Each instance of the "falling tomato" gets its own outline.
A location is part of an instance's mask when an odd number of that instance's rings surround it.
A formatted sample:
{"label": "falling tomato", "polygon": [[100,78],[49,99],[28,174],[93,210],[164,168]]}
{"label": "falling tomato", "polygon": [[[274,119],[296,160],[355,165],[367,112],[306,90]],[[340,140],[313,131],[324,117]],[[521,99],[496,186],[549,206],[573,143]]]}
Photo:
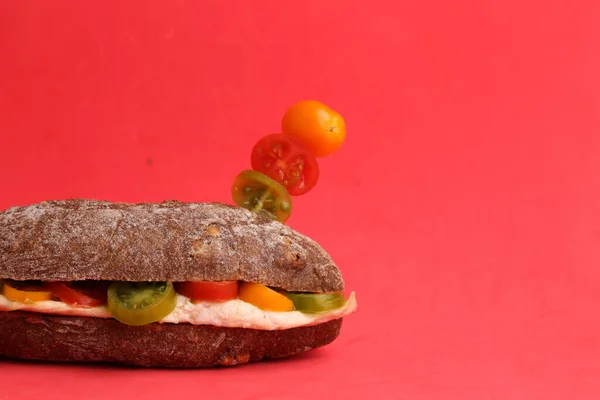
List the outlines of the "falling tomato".
{"label": "falling tomato", "polygon": [[304,194],[312,189],[317,182],[319,174],[319,170],[317,161],[312,153],[308,150],[304,144],[297,139],[285,134],[272,134],[263,137],[254,145],[251,155],[251,164],[253,169],[262,173],[277,181],[287,189],[290,194],[296,196]]}
{"label": "falling tomato", "polygon": [[295,104],[286,111],[282,121],[282,131],[302,141],[316,157],[324,157],[329,155],[336,151],[345,141],[346,133],[345,122],[343,118],[340,114],[321,102],[310,100],[305,100]]}

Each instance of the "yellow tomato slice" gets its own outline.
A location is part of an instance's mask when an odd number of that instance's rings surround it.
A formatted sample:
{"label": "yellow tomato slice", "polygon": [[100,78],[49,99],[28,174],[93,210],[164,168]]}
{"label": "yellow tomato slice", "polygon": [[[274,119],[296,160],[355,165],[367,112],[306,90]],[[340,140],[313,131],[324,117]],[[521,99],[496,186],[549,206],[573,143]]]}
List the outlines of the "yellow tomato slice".
{"label": "yellow tomato slice", "polygon": [[41,301],[51,300],[52,296],[50,291],[43,290],[42,286],[38,285],[22,283],[14,283],[4,282],[2,293],[5,297],[12,301],[24,303],[31,303]]}
{"label": "yellow tomato slice", "polygon": [[244,301],[254,305],[264,310],[271,311],[293,311],[294,307],[293,302],[285,296],[261,284],[250,282],[241,282],[239,290],[239,298]]}

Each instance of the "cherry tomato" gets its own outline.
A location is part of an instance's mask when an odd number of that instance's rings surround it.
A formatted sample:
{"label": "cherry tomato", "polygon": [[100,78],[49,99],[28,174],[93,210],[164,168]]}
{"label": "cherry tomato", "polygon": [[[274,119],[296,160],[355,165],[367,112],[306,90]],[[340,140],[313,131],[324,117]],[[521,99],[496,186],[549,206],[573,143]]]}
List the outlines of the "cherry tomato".
{"label": "cherry tomato", "polygon": [[70,283],[54,282],[49,282],[45,284],[46,288],[51,291],[54,296],[59,298],[63,302],[72,306],[85,308],[96,307],[106,304],[107,300],[107,295],[108,283],[98,282],[74,282]]}
{"label": "cherry tomato", "polygon": [[243,282],[240,284],[239,299],[254,305],[264,310],[273,311],[294,311],[294,303],[284,295],[262,284],[251,282]]}
{"label": "cherry tomato", "polygon": [[344,119],[341,115],[324,104],[317,101],[308,100],[296,103],[286,111],[282,121],[282,131],[301,140],[310,150],[317,157],[324,157],[329,155],[336,151],[344,142],[346,135],[346,131]]}
{"label": "cherry tomato", "polygon": [[232,196],[234,203],[241,207],[243,207],[272,219],[284,222],[289,218],[292,208],[292,199],[285,187],[274,180],[259,172],[250,170],[247,170],[242,172],[236,177],[232,186]]}
{"label": "cherry tomato", "polygon": [[284,295],[293,301],[295,309],[304,313],[312,314],[317,313],[324,312],[343,307],[346,301],[342,292],[326,293],[309,293],[289,292],[285,292]]}
{"label": "cherry tomato", "polygon": [[239,286],[238,281],[222,281],[216,282],[198,281],[196,282],[180,282],[174,283],[176,292],[190,298],[194,301],[225,301],[235,299],[238,297]]}
{"label": "cherry tomato", "polygon": [[8,300],[24,303],[31,303],[41,301],[52,300],[52,293],[49,291],[44,289],[44,285],[40,282],[26,281],[22,282],[16,281],[4,281],[2,289],[2,293]]}
{"label": "cherry tomato", "polygon": [[262,138],[254,145],[251,155],[251,164],[253,169],[262,173],[277,181],[285,187],[291,195],[301,195],[307,192],[313,188],[318,180],[319,170],[317,161],[310,151],[297,139],[289,135],[283,134],[271,134]]}
{"label": "cherry tomato", "polygon": [[177,297],[172,283],[168,282],[113,282],[108,289],[108,308],[113,318],[127,325],[138,326],[144,325],[159,321],[171,313],[175,308],[177,304]]}

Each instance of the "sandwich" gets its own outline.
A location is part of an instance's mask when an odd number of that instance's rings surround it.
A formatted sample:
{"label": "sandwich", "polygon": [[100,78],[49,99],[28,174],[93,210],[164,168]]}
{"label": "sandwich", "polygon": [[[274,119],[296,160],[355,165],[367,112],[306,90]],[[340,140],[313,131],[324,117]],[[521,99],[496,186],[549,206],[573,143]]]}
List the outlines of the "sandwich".
{"label": "sandwich", "polygon": [[344,317],[354,312],[357,306],[354,292],[345,298],[342,275],[330,256],[314,241],[283,224],[241,208],[218,203],[185,203],[174,201],[135,204],[76,199],[14,207],[0,212],[0,357],[63,362],[106,362],[148,367],[189,368],[238,365],[260,360],[286,357],[329,344],[338,337]]}

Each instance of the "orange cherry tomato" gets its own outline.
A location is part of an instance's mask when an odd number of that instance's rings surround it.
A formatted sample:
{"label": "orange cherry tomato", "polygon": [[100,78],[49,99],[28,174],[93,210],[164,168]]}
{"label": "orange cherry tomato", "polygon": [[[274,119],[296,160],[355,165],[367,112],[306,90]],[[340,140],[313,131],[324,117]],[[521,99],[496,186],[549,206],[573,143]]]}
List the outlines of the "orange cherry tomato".
{"label": "orange cherry tomato", "polygon": [[239,285],[238,281],[221,281],[217,282],[201,281],[195,282],[178,282],[174,283],[176,292],[189,298],[193,301],[207,301],[220,302],[235,299],[238,297]]}
{"label": "orange cherry tomato", "polygon": [[54,282],[48,282],[44,286],[51,291],[54,296],[59,298],[63,302],[72,306],[84,308],[89,308],[104,305],[107,303],[107,291],[109,284],[108,282],[74,282],[70,283]]}
{"label": "orange cherry tomato", "polygon": [[282,294],[261,284],[250,282],[241,282],[240,285],[239,296],[240,300],[247,302],[267,311],[294,311],[294,305],[291,300]]}
{"label": "orange cherry tomato", "polygon": [[287,110],[282,121],[282,131],[301,140],[310,150],[317,157],[324,157],[329,155],[336,151],[344,142],[346,135],[345,123],[343,117],[337,112],[320,102],[311,100],[305,100],[297,103]]}
{"label": "orange cherry tomato", "polygon": [[12,301],[24,303],[32,303],[40,301],[52,300],[52,293],[44,289],[43,283],[31,282],[4,281],[2,290],[2,294],[8,299]]}

